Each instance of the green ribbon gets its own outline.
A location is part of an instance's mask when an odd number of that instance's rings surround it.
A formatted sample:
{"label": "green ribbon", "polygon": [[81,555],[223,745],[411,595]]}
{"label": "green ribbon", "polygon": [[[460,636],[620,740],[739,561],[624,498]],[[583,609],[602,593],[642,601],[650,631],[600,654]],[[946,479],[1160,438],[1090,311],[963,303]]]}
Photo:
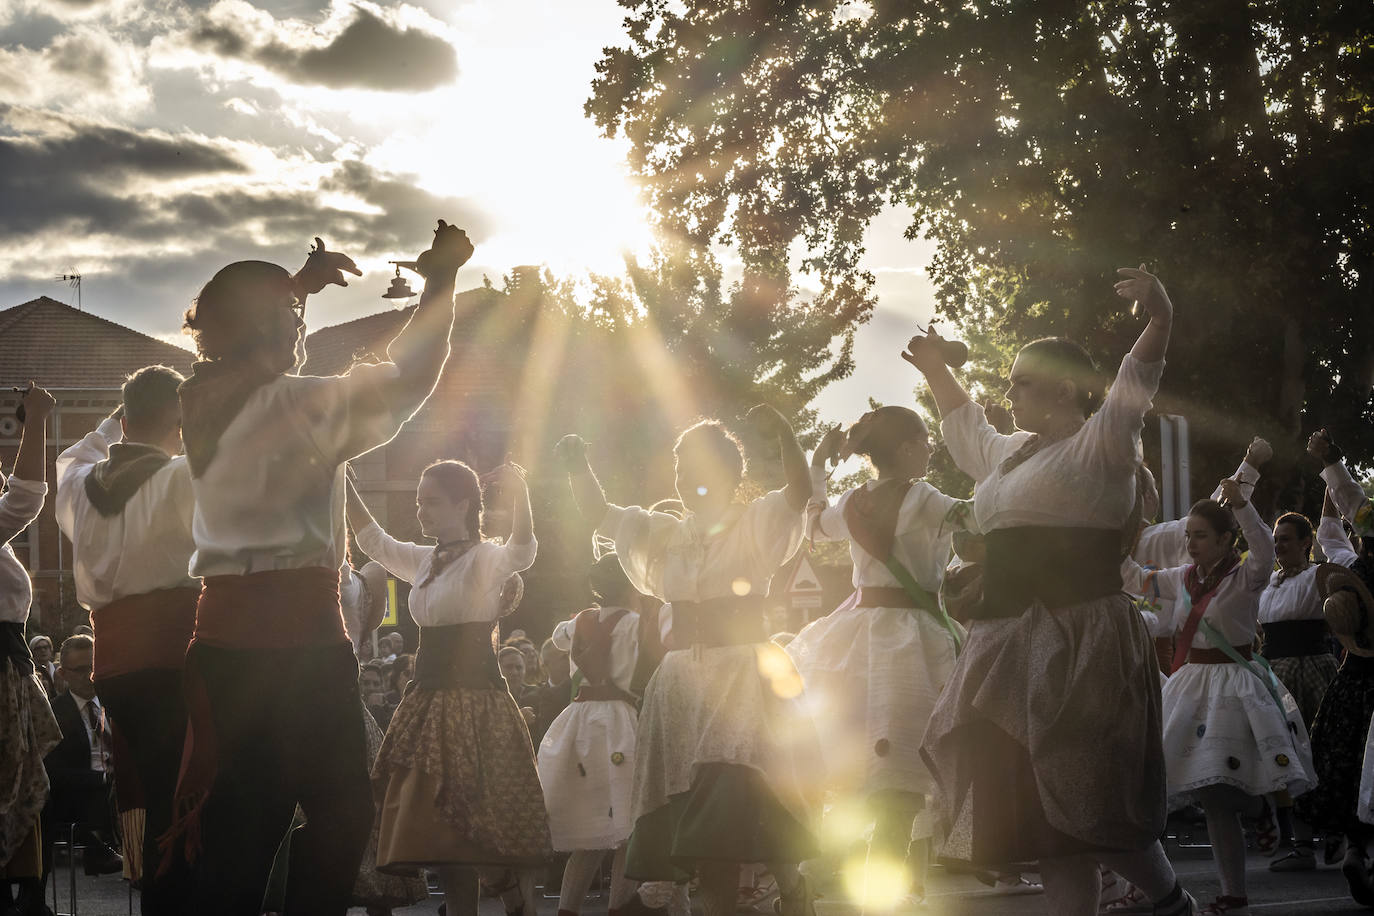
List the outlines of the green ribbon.
{"label": "green ribbon", "polygon": [[888,569],[901,585],[903,589],[918,607],[934,616],[945,628],[954,644],[956,656],[963,650],[963,640],[958,628],[941,605],[938,599],[922,587],[895,556],[890,555],[885,562]]}

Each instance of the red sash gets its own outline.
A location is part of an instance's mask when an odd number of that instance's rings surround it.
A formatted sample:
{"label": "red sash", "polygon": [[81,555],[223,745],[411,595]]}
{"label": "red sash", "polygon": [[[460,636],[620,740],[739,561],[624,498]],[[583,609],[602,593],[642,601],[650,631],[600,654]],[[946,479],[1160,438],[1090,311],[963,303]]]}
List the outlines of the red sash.
{"label": "red sash", "polygon": [[[1188,618],[1176,637],[1170,673],[1176,672],[1187,662],[1190,649],[1200,623],[1207,609],[1223,583],[1242,566],[1237,561],[1231,569],[1220,578],[1215,586],[1195,601]],[[1196,576],[1196,568],[1194,564],[1185,575],[1185,586],[1189,575]]]}
{"label": "red sash", "polygon": [[194,631],[199,588],[184,587],[158,590],[118,599],[94,611],[91,618],[96,640],[93,662],[95,679],[104,679],[148,669],[183,669],[186,649]]}
{"label": "red sash", "polygon": [[340,607],[338,570],[311,567],[260,572],[241,576],[212,576],[205,579],[198,606],[194,636],[196,642],[217,648],[238,649],[281,649],[331,645],[348,641]]}

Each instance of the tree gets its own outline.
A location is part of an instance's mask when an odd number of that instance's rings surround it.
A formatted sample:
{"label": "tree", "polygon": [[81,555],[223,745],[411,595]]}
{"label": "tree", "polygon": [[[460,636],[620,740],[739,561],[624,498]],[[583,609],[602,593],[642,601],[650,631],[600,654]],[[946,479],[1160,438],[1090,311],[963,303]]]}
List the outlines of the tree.
{"label": "tree", "polygon": [[[1270,436],[1292,468],[1306,430],[1325,424],[1362,464],[1374,457],[1374,347],[1373,159],[1374,6],[1365,2],[1052,0],[897,0],[786,2],[779,0],[625,0],[627,46],[605,50],[586,110],[608,135],[622,132],[664,228],[702,245],[721,240],[738,246],[748,264],[773,263],[798,244],[836,310],[864,308],[873,279],[859,267],[864,227],[887,204],[911,209],[910,238],[922,233],[938,246],[930,268],[941,312],[964,328],[1014,346],[1050,333],[1075,337],[1112,371],[1139,327],[1110,296],[1114,268],[1143,261],[1162,275],[1179,307],[1169,367],[1156,408],[1192,417],[1199,483],[1217,479],[1254,432]],[[1288,474],[1286,504],[1300,502],[1301,475]]]}

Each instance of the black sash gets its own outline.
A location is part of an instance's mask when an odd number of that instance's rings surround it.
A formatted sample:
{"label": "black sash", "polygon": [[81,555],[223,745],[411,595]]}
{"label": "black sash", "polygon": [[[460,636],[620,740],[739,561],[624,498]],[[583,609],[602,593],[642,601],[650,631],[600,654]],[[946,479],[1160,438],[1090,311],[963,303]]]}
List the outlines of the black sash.
{"label": "black sash", "polygon": [[673,644],[679,648],[699,644],[706,648],[763,642],[768,639],[764,624],[765,597],[761,596],[748,596],[738,597],[732,595],[695,602],[671,601]]}
{"label": "black sash", "polygon": [[1262,655],[1267,659],[1272,659],[1327,654],[1331,651],[1327,637],[1328,629],[1324,619],[1302,619],[1261,624],[1264,638]]}
{"label": "black sash", "polygon": [[29,648],[24,636],[24,624],[17,622],[0,622],[0,657],[11,661],[23,676],[29,676],[34,673],[35,665]]}
{"label": "black sash", "polygon": [[1123,584],[1120,571],[1122,561],[1120,532],[1116,529],[1038,526],[1024,526],[994,530],[985,535],[987,560],[984,578],[984,601],[968,615],[972,618],[1004,618],[1018,616],[1038,601],[1050,610],[1076,605],[1122,592]]}
{"label": "black sash", "polygon": [[419,689],[437,690],[466,688],[473,689],[506,689],[491,642],[492,622],[478,622],[420,628],[420,640],[415,659],[414,686]]}

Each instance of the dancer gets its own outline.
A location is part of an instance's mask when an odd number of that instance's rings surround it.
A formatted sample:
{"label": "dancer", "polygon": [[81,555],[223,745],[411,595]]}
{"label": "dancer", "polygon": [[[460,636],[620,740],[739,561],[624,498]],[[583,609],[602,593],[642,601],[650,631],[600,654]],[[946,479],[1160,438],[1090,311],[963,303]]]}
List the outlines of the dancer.
{"label": "dancer", "polygon": [[1374,829],[1368,825],[1367,805],[1362,807],[1362,769],[1367,766],[1366,744],[1374,714],[1374,602],[1370,596],[1370,585],[1374,580],[1374,568],[1366,558],[1357,559],[1349,569],[1340,564],[1323,564],[1315,568],[1316,589],[1323,600],[1326,622],[1345,650],[1344,660],[1324,695],[1310,732],[1317,786],[1296,800],[1295,811],[1312,828],[1345,840],[1346,849],[1341,868],[1353,899],[1365,906],[1374,906],[1374,888],[1370,876],[1370,856],[1374,849]]}
{"label": "dancer", "polygon": [[[1324,695],[1337,672],[1337,662],[1330,650],[1329,631],[1323,615],[1311,553],[1314,532],[1310,520],[1297,512],[1282,514],[1273,527],[1273,542],[1278,566],[1260,597],[1258,620],[1263,632],[1263,655],[1282,684],[1294,696],[1305,725],[1311,730]],[[1311,827],[1293,816],[1293,798],[1281,792],[1275,803],[1281,846],[1289,851],[1269,864],[1271,871],[1308,871],[1317,867]],[[1328,491],[1324,499],[1322,516],[1315,535],[1327,560],[1347,567],[1357,559]]]}
{"label": "dancer", "polygon": [[[1200,803],[1206,816],[1209,838],[1223,893],[1204,913],[1249,913],[1245,882],[1245,847],[1241,816],[1261,817],[1265,810],[1265,795],[1285,791],[1296,797],[1313,784],[1313,765],[1306,730],[1295,701],[1286,689],[1251,659],[1261,592],[1267,587],[1274,562],[1274,538],[1254,508],[1244,497],[1237,480],[1222,481],[1223,502],[1201,500],[1190,509],[1186,529],[1192,565],[1161,570],[1154,579],[1162,597],[1175,602],[1170,627],[1177,633],[1172,673],[1163,690],[1164,732],[1170,810],[1192,800]],[[1243,560],[1237,548],[1238,527],[1245,535],[1250,552]]]}
{"label": "dancer", "polygon": [[938,334],[913,338],[903,356],[924,374],[940,411],[946,445],[957,464],[975,479],[974,515],[985,536],[984,600],[927,730],[922,753],[936,781],[939,809],[948,835],[944,854],[986,865],[1039,860],[1050,913],[1095,915],[1099,896],[1099,861],[1142,888],[1162,916],[1193,913],[1194,901],[1180,886],[1159,842],[1166,816],[1158,667],[1145,625],[1122,590],[1122,556],[1136,534],[1142,421],[1163,369],[1174,309],[1160,282],[1142,268],[1122,270],[1116,293],[1139,302],[1151,317],[1097,411],[1102,383],[1088,354],[1070,340],[1048,339],[1024,347],[1012,367],[1009,399],[1019,433],[999,435],[944,364]]}
{"label": "dancer", "polygon": [[201,583],[187,573],[195,546],[191,531],[194,505],[189,468],[181,452],[179,388],[185,377],[167,366],[148,366],[131,375],[122,387],[121,405],[92,432],[57,457],[56,519],[73,548],[72,561],[77,600],[90,611],[95,635],[94,684],[112,724],[127,750],[133,773],[116,771],[118,780],[140,786],[146,814],[139,853],[131,857],[139,866],[143,914],[185,913],[190,890],[190,872],[180,855],[159,852],[157,839],[172,825],[172,804],[187,724],[181,673],[193,630]]}
{"label": "dancer", "polygon": [[572,677],[582,679],[576,697],[551,725],[539,748],[538,763],[540,781],[548,810],[554,850],[570,853],[560,888],[559,916],[573,916],[581,912],[583,900],[607,850],[614,850],[609,911],[614,916],[633,894],[636,886],[625,879],[625,844],[633,826],[630,803],[634,777],[637,699],[628,689],[636,666],[639,616],[633,609],[640,598],[612,552],[601,556],[590,570],[591,590],[599,604],[556,626],[551,640],[557,648],[570,652]]}
{"label": "dancer", "polygon": [[811,485],[807,463],[789,424],[775,409],[759,405],[747,419],[780,445],[786,486],[743,505],[733,501],[744,472],[743,455],[735,438],[716,421],[703,421],[680,434],[674,450],[677,492],[688,513],[683,517],[609,504],[587,460],[585,443],[577,436],[563,437],[556,452],[567,468],[580,513],[613,541],[622,567],[637,590],[671,603],[670,648],[647,687],[639,722],[632,808],[635,824],[628,850],[626,874],[641,881],[684,880],[698,873],[707,916],[727,916],[734,913],[740,863],[767,862],[779,885],[782,916],[801,916],[812,911],[809,894],[795,864],[816,854],[817,843],[809,827],[819,755],[813,728],[795,700],[801,683],[784,652],[767,641],[762,608],[768,580],[800,544]]}
{"label": "dancer", "polygon": [[[816,541],[849,540],[855,595],[838,609],[807,626],[787,647],[807,687],[826,759],[829,789],[868,807],[875,820],[863,887],[871,888],[883,869],[901,871],[901,893],[924,900],[928,833],[913,837],[913,823],[932,789],[930,773],[918,755],[928,720],[942,688],[949,679],[964,631],[944,614],[938,599],[954,530],[966,530],[967,512],[958,511],[964,505],[923,481],[931,453],[926,425],[913,410],[889,405],[869,412],[843,434],[836,426],[819,444],[811,461],[817,496],[808,509],[807,534]],[[824,476],[827,459],[836,464],[853,453],[867,456],[879,476],[845,492],[832,508],[826,505]]]}
{"label": "dancer", "polygon": [[380,528],[350,484],[347,504],[358,547],[400,579],[412,584],[408,609],[420,629],[415,676],[397,707],[373,769],[373,785],[383,794],[377,860],[379,869],[429,867],[438,869],[449,916],[474,916],[478,906],[478,866],[517,867],[525,916],[534,915],[532,871],[550,855],[548,824],[527,725],[497,667],[493,640],[499,618],[515,606],[502,603],[502,592],[509,577],[533,564],[537,548],[523,473],[513,465],[503,465],[485,479],[513,500],[512,531],[504,544],[482,538],[482,483],[466,464],[450,460],[433,463],[420,476],[415,496],[422,535],[437,540],[434,547],[398,541]]}
{"label": "dancer", "polygon": [[32,602],[32,588],[28,573],[15,555],[9,543],[37,519],[46,498],[46,421],[56,401],[48,391],[30,382],[21,402],[25,410],[25,421],[11,477],[0,479],[6,490],[0,497],[0,735],[0,839],[0,900],[8,903],[10,882],[19,884],[18,911],[25,916],[43,913],[43,844],[38,819],[49,793],[49,780],[43,763],[45,755],[60,743],[61,735],[23,634]]}
{"label": "dancer", "polygon": [[185,670],[190,732],[169,842],[185,841],[194,860],[192,912],[258,916],[272,860],[298,802],[308,820],[292,842],[286,912],[343,914],[373,820],[355,660],[340,611],[339,570],[344,558],[344,463],[390,439],[430,393],[448,356],[455,273],[473,252],[465,233],[440,221],[432,247],[418,258],[427,282],[418,307],[387,350],[392,361],[358,366],[338,377],[288,375],[303,355],[304,298],[358,270],[348,258],[318,245],[297,275],[262,261],[237,262],[222,269],[207,283],[185,318],[202,358],[181,388],[183,432],[196,502],[191,573],[205,578]]}

